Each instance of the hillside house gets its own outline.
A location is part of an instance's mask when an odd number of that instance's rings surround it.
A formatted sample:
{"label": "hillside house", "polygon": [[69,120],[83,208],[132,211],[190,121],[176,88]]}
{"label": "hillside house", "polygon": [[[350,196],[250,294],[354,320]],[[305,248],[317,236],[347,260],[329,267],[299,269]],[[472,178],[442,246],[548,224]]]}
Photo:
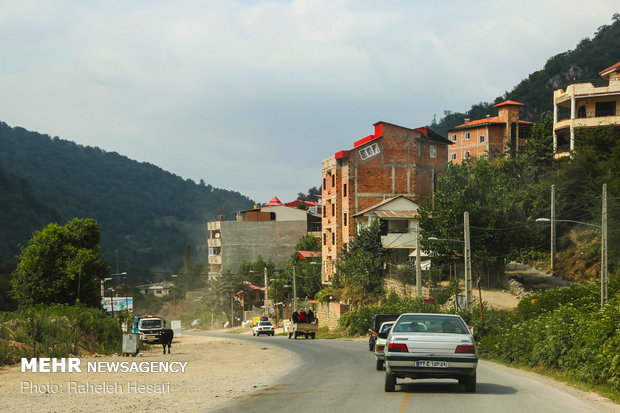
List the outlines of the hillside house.
{"label": "hillside house", "polygon": [[494,117],[488,116],[483,119],[475,120],[465,119],[464,123],[453,128],[448,131],[448,136],[452,144],[449,150],[449,162],[460,163],[469,158],[480,158],[492,153],[503,153],[510,149],[515,152],[523,145],[529,137],[533,123],[525,121],[519,119],[519,108],[525,104],[509,100],[493,106],[498,109],[498,115]]}
{"label": "hillside house", "polygon": [[557,157],[565,156],[575,149],[575,137],[580,128],[589,128],[615,124],[620,129],[620,61],[600,72],[601,80],[596,80],[571,84],[565,89],[558,89],[554,91],[554,114],[553,137],[554,151]]}

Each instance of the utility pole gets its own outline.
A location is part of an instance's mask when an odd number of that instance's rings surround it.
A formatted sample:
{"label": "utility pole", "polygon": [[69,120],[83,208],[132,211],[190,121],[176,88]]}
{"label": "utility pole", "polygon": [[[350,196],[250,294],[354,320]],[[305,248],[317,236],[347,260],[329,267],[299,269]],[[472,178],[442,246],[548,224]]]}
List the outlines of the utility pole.
{"label": "utility pole", "polygon": [[554,276],[555,274],[555,259],[556,237],[555,214],[555,185],[552,185],[551,188],[551,240],[550,238],[551,245],[551,275]]}
{"label": "utility pole", "polygon": [[265,287],[264,296],[264,314],[267,315],[268,315],[267,309],[268,291],[268,281],[267,268],[265,265],[264,270],[264,283]]}
{"label": "utility pole", "polygon": [[295,266],[293,263],[293,308],[293,312],[297,311],[296,310],[296,302],[297,298],[296,289],[296,273]]}
{"label": "utility pole", "polygon": [[465,266],[465,274],[466,306],[470,312],[473,308],[472,279],[471,268],[471,255],[470,236],[469,215],[468,211],[464,211],[464,238],[465,246],[464,250]]}
{"label": "utility pole", "polygon": [[231,294],[231,327],[234,327],[234,319],[233,302],[233,297]]}
{"label": "utility pole", "polygon": [[607,303],[608,295],[607,286],[608,288],[607,260],[607,184],[603,184],[602,195],[602,219],[601,232],[602,236],[601,253],[601,308]]}
{"label": "utility pole", "polygon": [[422,297],[422,286],[421,267],[421,263],[420,240],[420,230],[419,221],[416,224],[416,277],[417,297]]}

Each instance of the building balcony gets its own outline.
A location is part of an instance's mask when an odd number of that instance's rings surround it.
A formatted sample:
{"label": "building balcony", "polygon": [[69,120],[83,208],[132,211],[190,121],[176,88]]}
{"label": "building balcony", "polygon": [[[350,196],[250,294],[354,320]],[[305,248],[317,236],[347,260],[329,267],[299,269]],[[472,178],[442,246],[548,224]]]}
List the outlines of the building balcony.
{"label": "building balcony", "polygon": [[403,232],[401,233],[389,233],[381,237],[382,246],[387,249],[398,248],[416,248],[416,234],[409,232]]}
{"label": "building balcony", "polygon": [[212,231],[221,230],[221,221],[212,221],[207,223],[207,227],[209,231]]}
{"label": "building balcony", "polygon": [[612,125],[613,124],[620,125],[620,114],[617,109],[615,112],[590,114],[593,116],[579,117],[572,119],[563,119],[554,124],[554,131],[573,128],[596,127]]}
{"label": "building balcony", "polygon": [[208,263],[211,265],[221,265],[222,263],[222,257],[218,255],[210,255],[208,258]]}
{"label": "building balcony", "polygon": [[208,241],[208,247],[221,247],[222,245],[221,238],[210,238],[206,241]]}
{"label": "building balcony", "polygon": [[609,84],[609,82],[605,80],[593,80],[586,82],[572,84],[566,87],[566,90],[558,89],[554,91],[554,101],[557,105],[561,105],[566,102],[570,102],[573,97],[576,99],[587,97],[613,95],[620,93],[620,84],[616,83]]}

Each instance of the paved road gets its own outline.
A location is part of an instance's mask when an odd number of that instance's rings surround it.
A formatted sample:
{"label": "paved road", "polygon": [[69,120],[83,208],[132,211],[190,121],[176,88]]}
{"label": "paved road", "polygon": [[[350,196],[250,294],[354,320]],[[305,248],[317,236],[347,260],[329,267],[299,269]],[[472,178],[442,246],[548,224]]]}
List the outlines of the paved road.
{"label": "paved road", "polygon": [[244,397],[229,401],[209,411],[214,412],[398,412],[452,413],[459,412],[512,412],[519,413],[526,412],[591,413],[609,411],[536,380],[518,375],[489,363],[479,363],[477,393],[465,393],[463,387],[453,380],[399,380],[395,393],[385,393],[383,389],[385,373],[375,370],[374,356],[368,349],[367,343],[335,340],[290,340],[281,336],[271,337],[233,336],[229,334],[197,333],[206,335],[254,341],[277,346],[290,351],[296,356],[297,364],[268,387]]}

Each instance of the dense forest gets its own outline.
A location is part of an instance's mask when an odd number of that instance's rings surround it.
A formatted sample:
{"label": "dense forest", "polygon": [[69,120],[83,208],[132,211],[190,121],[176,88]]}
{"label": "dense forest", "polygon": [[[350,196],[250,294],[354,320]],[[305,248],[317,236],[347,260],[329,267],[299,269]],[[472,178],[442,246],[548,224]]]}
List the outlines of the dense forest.
{"label": "dense forest", "polygon": [[536,122],[544,112],[553,110],[552,101],[553,91],[560,88],[564,89],[568,85],[577,81],[589,80],[595,83],[603,81],[599,75],[600,71],[618,62],[620,58],[620,14],[614,14],[611,25],[600,26],[592,39],[586,37],[580,41],[575,49],[557,55],[550,58],[542,69],[531,74],[503,96],[496,97],[493,102],[482,102],[475,104],[465,113],[455,112],[448,110],[444,111],[444,115],[438,122],[432,121],[431,128],[445,136],[448,130],[463,123],[465,118],[473,119],[482,119],[488,114],[494,117],[498,111],[492,106],[508,99],[526,104],[521,110],[521,117],[526,120]]}
{"label": "dense forest", "polygon": [[103,256],[115,271],[118,257],[121,271],[127,271],[133,281],[158,278],[158,271],[169,274],[181,266],[187,242],[191,243],[195,261],[206,261],[207,255],[205,226],[207,221],[214,219],[221,213],[228,215],[233,211],[251,207],[253,201],[238,193],[183,179],[151,164],[137,162],[113,152],[106,152],[98,148],[81,146],[69,141],[29,131],[0,122],[0,186],[2,193],[3,225],[0,240],[0,261],[12,260],[17,252],[17,243],[25,244],[35,230],[39,230],[50,222],[64,224],[73,218],[94,218],[102,225],[101,244]]}

